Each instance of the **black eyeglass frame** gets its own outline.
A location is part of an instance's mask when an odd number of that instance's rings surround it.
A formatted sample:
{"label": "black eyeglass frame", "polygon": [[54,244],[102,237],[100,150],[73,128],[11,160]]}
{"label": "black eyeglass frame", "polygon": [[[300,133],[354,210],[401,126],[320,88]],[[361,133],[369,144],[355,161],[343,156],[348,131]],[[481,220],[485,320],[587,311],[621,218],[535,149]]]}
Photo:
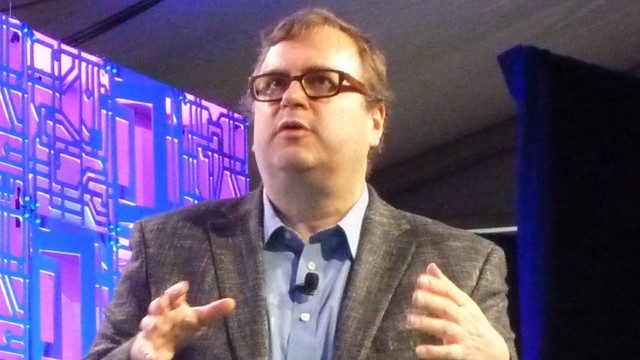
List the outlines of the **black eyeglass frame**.
{"label": "black eyeglass frame", "polygon": [[[285,92],[290,86],[293,81],[299,81],[303,91],[308,98],[313,100],[316,99],[327,98],[335,96],[343,92],[356,92],[364,95],[368,94],[365,84],[348,73],[340,70],[332,69],[317,68],[308,70],[298,75],[292,76],[285,73],[277,72],[270,72],[254,75],[249,78],[249,90],[251,96],[255,101],[262,102],[272,102],[281,101]],[[329,72],[338,74],[338,83],[335,93],[324,95],[310,95],[307,90],[304,84],[303,79],[310,74],[317,73],[319,72]],[[285,87],[281,96],[277,98],[269,99],[263,99],[259,98],[256,92],[255,85],[256,80],[271,75],[283,75],[283,78],[288,75],[288,82]]]}

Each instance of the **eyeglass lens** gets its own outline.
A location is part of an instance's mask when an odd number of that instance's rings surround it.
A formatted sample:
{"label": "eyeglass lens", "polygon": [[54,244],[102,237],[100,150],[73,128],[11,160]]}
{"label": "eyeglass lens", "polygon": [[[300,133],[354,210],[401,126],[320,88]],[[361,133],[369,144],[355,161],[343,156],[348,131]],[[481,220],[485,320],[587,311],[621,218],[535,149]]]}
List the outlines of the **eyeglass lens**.
{"label": "eyeglass lens", "polygon": [[261,100],[273,100],[280,99],[293,81],[298,79],[301,83],[303,88],[308,97],[323,97],[336,95],[340,89],[340,73],[327,70],[316,70],[296,76],[291,76],[281,73],[265,74],[255,78],[253,84],[253,91],[256,97]]}

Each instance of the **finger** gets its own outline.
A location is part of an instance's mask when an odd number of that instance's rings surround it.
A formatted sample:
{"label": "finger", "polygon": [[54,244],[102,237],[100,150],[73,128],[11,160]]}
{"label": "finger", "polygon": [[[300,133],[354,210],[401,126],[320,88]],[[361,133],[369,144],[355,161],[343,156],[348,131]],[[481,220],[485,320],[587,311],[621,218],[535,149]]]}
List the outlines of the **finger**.
{"label": "finger", "polygon": [[165,294],[161,294],[160,296],[155,299],[149,304],[148,309],[148,315],[154,315],[158,316],[166,313],[171,310],[169,301],[169,297]]}
{"label": "finger", "polygon": [[464,305],[468,303],[470,298],[466,293],[461,290],[451,282],[443,279],[435,278],[434,276],[422,274],[418,278],[416,285],[417,288],[437,294],[450,299],[460,306]]}
{"label": "finger", "polygon": [[181,281],[171,286],[163,293],[168,296],[170,305],[171,303],[171,308],[174,308],[186,302],[186,295],[189,289],[189,285],[188,281]]}
{"label": "finger", "polygon": [[235,299],[230,298],[225,298],[213,302],[209,304],[197,307],[192,308],[196,316],[198,323],[203,326],[207,325],[211,323],[215,320],[223,317],[228,315],[232,312],[236,305]]}
{"label": "finger", "polygon": [[148,333],[156,327],[156,323],[155,318],[154,316],[145,316],[140,322],[140,323],[139,327],[141,331],[146,332]]}
{"label": "finger", "polygon": [[417,289],[419,290],[414,291],[412,299],[413,304],[420,310],[438,317],[444,319],[458,323],[463,316],[462,307],[455,303],[453,300],[425,290]]}
{"label": "finger", "polygon": [[427,267],[426,271],[427,275],[430,275],[447,283],[456,288],[458,287],[447,277],[444,274],[435,263],[430,263]]}
{"label": "finger", "polygon": [[417,356],[422,359],[443,359],[460,360],[464,359],[464,351],[460,345],[455,344],[453,345],[420,345],[416,347],[415,351]]}
{"label": "finger", "polygon": [[162,338],[165,334],[169,332],[171,325],[159,317],[153,316],[145,316],[141,321],[139,327],[146,339],[153,341]]}
{"label": "finger", "polygon": [[172,300],[170,304],[171,309],[175,309],[184,304],[188,305],[186,300],[187,298],[187,293],[185,293]]}
{"label": "finger", "polygon": [[456,324],[446,320],[421,315],[414,313],[410,313],[407,320],[408,326],[413,329],[425,332],[443,339],[447,343],[454,343],[462,338],[462,329]]}

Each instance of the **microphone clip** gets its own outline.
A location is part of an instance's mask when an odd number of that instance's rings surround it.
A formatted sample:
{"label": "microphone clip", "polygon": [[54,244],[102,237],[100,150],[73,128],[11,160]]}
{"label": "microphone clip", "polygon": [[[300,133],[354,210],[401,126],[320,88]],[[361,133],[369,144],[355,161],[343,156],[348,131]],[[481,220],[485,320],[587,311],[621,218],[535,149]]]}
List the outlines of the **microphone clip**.
{"label": "microphone clip", "polygon": [[305,276],[304,283],[301,287],[302,294],[303,293],[307,295],[313,295],[319,284],[319,276],[317,273],[313,272],[308,272]]}

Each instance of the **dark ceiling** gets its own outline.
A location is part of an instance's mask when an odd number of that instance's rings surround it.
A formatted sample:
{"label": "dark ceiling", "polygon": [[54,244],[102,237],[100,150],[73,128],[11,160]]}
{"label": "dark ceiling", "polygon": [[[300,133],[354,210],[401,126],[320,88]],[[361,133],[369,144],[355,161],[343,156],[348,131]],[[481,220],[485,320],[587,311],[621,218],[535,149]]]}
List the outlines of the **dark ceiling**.
{"label": "dark ceiling", "polygon": [[0,11],[18,18],[38,31],[162,81],[232,109],[236,110],[255,57],[260,29],[301,8],[315,6],[326,7],[359,26],[372,36],[388,54],[390,80],[396,99],[392,106],[384,152],[378,160],[375,171],[428,152],[432,149],[513,117],[515,111],[496,62],[497,55],[517,44],[529,44],[615,69],[630,70],[640,66],[640,0],[599,1],[591,0],[514,0],[510,1],[486,0],[350,0],[313,1],[309,0],[164,0],[146,1],[124,0],[4,0]]}

